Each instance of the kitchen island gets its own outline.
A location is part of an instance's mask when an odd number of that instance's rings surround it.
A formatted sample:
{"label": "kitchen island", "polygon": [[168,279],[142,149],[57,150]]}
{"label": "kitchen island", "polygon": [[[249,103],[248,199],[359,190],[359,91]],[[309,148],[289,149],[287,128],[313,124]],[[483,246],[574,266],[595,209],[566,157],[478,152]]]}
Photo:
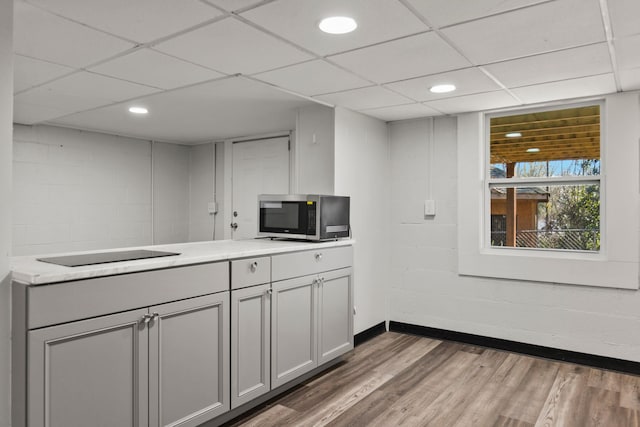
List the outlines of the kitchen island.
{"label": "kitchen island", "polygon": [[37,261],[35,257],[13,257],[13,421],[15,426],[178,426],[217,425],[282,392],[339,360],[341,355],[353,348],[353,240],[313,242],[257,240],[221,241],[151,246],[133,249],[179,253],[171,256],[71,267]]}

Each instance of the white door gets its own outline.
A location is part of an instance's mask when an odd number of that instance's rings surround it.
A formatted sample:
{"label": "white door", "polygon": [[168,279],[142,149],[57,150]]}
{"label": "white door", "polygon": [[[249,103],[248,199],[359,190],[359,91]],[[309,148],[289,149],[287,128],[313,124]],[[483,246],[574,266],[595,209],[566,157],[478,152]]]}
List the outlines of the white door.
{"label": "white door", "polygon": [[257,219],[258,213],[257,198],[258,194],[287,194],[289,190],[289,136],[233,143],[232,189],[232,239],[248,239],[257,236]]}

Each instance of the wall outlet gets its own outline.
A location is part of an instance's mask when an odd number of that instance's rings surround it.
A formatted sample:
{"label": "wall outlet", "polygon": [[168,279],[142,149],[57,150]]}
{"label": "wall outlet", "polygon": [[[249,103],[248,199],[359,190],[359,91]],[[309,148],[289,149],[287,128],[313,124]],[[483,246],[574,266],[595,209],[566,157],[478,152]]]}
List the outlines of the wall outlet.
{"label": "wall outlet", "polygon": [[424,207],[424,215],[427,216],[435,216],[436,212],[435,211],[435,200],[425,200]]}
{"label": "wall outlet", "polygon": [[209,202],[207,206],[208,210],[208,212],[210,215],[217,214],[218,210],[217,202]]}

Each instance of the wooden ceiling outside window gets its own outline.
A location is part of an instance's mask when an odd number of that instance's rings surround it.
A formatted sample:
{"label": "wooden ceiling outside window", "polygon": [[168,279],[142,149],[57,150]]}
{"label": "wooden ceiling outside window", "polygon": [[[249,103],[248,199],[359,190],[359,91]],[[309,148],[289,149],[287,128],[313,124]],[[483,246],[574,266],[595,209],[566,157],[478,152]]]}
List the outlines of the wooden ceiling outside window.
{"label": "wooden ceiling outside window", "polygon": [[[491,118],[490,123],[490,155],[492,164],[560,160],[583,159],[600,159],[600,106],[591,106],[539,112]],[[512,131],[522,133],[521,137],[511,138],[504,136]],[[527,152],[527,149],[539,148],[540,152]]]}

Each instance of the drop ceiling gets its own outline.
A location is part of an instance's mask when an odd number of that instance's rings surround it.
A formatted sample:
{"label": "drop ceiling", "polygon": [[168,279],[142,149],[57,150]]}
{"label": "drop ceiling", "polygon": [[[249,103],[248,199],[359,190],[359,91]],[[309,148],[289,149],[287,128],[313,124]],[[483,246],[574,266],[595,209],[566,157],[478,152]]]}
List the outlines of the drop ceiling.
{"label": "drop ceiling", "polygon": [[[15,68],[14,121],[21,124],[51,124],[164,141],[188,144],[294,129],[296,109],[317,103],[348,108],[386,121],[478,111],[640,89],[640,3],[636,0],[134,0],[16,0],[14,31]],[[349,15],[358,21],[358,30],[346,35],[327,35],[317,28],[319,20],[330,15]],[[449,94],[432,94],[428,90],[433,84],[453,82],[459,89]],[[133,104],[148,107],[149,115],[134,117],[126,111]]]}

